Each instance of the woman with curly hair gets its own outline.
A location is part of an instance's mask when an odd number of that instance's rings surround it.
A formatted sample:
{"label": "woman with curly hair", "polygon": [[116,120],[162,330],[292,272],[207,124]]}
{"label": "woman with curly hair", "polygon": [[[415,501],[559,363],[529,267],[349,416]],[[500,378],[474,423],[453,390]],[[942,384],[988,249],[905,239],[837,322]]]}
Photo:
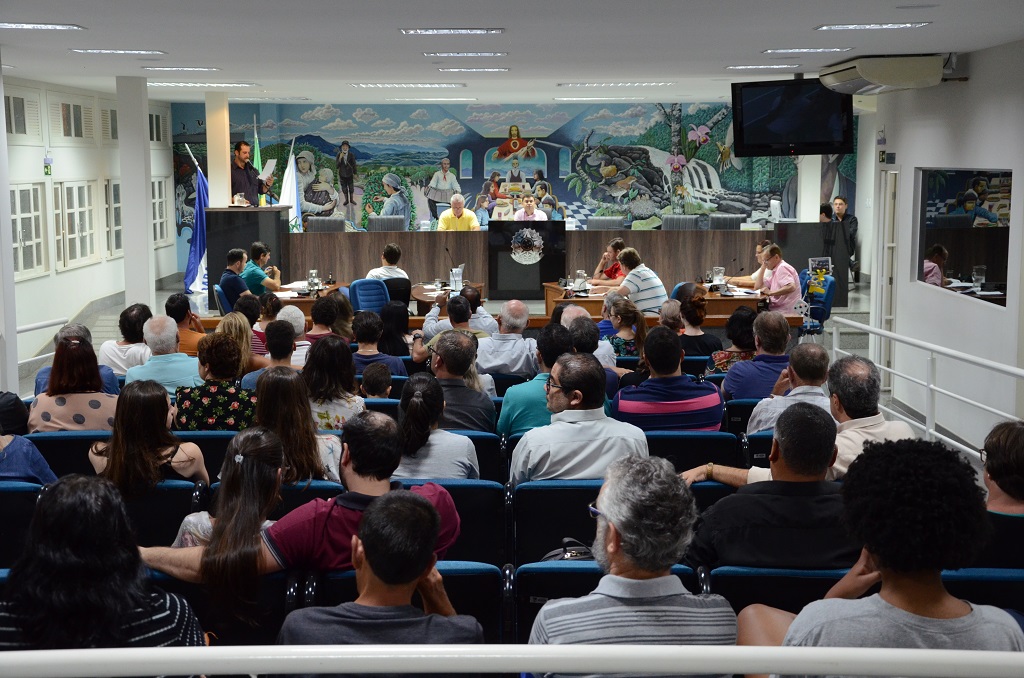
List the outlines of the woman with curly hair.
{"label": "woman with curly hair", "polygon": [[711,360],[714,365],[714,371],[718,373],[727,372],[732,365],[738,362],[753,359],[756,354],[756,349],[754,340],[753,325],[757,315],[756,311],[747,307],[739,307],[730,316],[726,323],[726,336],[732,343],[730,347],[712,354]]}
{"label": "woman with curly hair", "polygon": [[358,396],[354,364],[348,342],[340,337],[331,335],[316,342],[310,350],[301,376],[307,387],[312,420],[318,430],[341,430],[346,420],[365,409],[364,400]]}
{"label": "woman with curly hair", "polygon": [[11,569],[0,610],[0,647],[6,650],[180,646],[203,646],[205,642],[201,627],[185,599],[152,586],[143,567],[121,495],[110,481],[97,476],[69,475],[48,487],[38,499],[23,553]]}
{"label": "woman with curly hair", "polygon": [[108,442],[96,442],[89,451],[89,458],[96,473],[107,478],[128,498],[147,492],[164,479],[182,479],[210,483],[202,452],[195,443],[181,441],[169,431],[177,413],[175,405],[162,385],[154,381],[143,380],[127,383],[119,396],[112,436]]}

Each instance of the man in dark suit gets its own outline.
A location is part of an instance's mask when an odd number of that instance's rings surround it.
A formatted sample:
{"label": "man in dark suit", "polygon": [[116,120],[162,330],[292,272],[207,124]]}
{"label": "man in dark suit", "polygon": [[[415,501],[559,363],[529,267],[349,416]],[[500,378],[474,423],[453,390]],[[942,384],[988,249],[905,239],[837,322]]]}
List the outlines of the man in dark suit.
{"label": "man in dark suit", "polygon": [[353,203],[354,178],[357,173],[357,165],[353,154],[351,151],[349,142],[346,140],[341,143],[340,148],[336,157],[336,164],[339,182],[339,187],[345,197],[344,205],[348,205]]}

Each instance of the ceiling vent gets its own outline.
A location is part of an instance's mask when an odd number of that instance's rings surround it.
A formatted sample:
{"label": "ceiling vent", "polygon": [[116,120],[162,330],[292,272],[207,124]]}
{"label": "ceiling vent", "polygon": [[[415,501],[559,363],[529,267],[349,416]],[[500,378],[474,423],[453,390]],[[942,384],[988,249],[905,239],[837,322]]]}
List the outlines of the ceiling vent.
{"label": "ceiling vent", "polygon": [[918,56],[864,57],[826,67],[819,71],[819,78],[822,84],[835,91],[856,95],[878,94],[888,92],[935,86],[942,82],[944,57],[940,55]]}

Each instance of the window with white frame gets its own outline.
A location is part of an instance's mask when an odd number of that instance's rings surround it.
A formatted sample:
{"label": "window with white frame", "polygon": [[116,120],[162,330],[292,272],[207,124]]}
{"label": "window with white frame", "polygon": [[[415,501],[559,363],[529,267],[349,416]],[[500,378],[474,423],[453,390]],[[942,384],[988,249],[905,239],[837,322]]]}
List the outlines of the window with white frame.
{"label": "window with white frame", "polygon": [[46,271],[45,228],[41,196],[44,189],[43,184],[26,184],[24,185],[12,185],[10,192],[14,270],[16,277],[24,277]]}
{"label": "window with white frame", "polygon": [[106,200],[107,242],[107,254],[112,255],[123,254],[122,206],[121,199],[121,186],[119,180],[108,180],[106,184],[105,196]]}
{"label": "window with white frame", "polygon": [[157,142],[162,142],[162,115],[150,113],[149,116],[150,141]]}
{"label": "window with white frame", "polygon": [[151,180],[151,220],[153,231],[153,239],[155,247],[172,243],[174,233],[170,225],[170,207],[169,203],[170,187],[170,178],[157,178]]}
{"label": "window with white frame", "polygon": [[96,259],[93,185],[89,182],[67,182],[54,184],[53,192],[54,200],[55,246],[57,269],[71,267],[77,264]]}
{"label": "window with white frame", "polygon": [[6,132],[9,134],[27,134],[26,121],[26,111],[25,98],[17,96],[10,96],[4,95],[4,103],[6,118]]}
{"label": "window with white frame", "polygon": [[73,137],[82,138],[84,129],[83,116],[83,105],[63,102],[60,104],[61,110],[61,122],[64,137]]}

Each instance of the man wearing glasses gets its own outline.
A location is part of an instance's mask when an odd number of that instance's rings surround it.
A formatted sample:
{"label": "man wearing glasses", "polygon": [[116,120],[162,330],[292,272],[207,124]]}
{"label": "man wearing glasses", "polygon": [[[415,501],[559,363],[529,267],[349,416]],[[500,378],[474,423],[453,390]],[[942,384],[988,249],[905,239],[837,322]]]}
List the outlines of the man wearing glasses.
{"label": "man wearing glasses", "polygon": [[666,459],[629,456],[613,461],[606,471],[604,485],[590,512],[597,521],[593,555],[605,573],[594,592],[581,598],[549,601],[539,612],[532,629],[529,644],[609,644],[622,643],[732,645],[736,642],[736,617],[728,602],[720,595],[692,595],[671,572],[691,540],[698,512],[693,496]]}
{"label": "man wearing glasses", "polygon": [[617,459],[635,454],[642,457],[648,457],[648,448],[644,432],[637,427],[608,417],[604,410],[606,371],[592,354],[563,354],[556,362],[545,385],[548,409],[552,412],[551,424],[528,431],[516,446],[512,456],[511,479],[513,484],[534,480],[553,479],[600,479],[608,466]]}

